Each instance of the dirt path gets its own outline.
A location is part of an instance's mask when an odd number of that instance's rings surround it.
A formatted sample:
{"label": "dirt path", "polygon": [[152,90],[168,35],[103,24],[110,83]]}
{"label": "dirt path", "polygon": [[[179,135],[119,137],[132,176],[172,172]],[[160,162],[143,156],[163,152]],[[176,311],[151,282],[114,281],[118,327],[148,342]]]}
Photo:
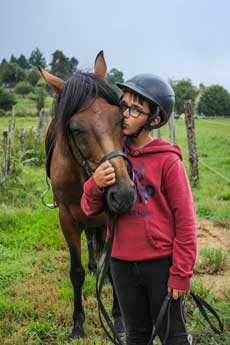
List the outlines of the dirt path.
{"label": "dirt path", "polygon": [[[198,218],[197,221],[198,245],[198,251],[201,249],[206,247],[219,248],[230,253],[230,230],[226,228],[214,226],[212,222],[204,219]],[[202,282],[204,286],[210,288],[216,295],[224,297],[230,298],[230,263],[228,260],[228,264],[225,270],[220,274],[208,274],[196,275]]]}

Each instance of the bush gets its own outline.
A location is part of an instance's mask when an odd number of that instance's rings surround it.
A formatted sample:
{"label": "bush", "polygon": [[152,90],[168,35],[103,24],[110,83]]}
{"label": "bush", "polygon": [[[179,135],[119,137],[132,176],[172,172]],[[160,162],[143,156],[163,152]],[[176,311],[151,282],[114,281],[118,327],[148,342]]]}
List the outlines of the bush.
{"label": "bush", "polygon": [[12,106],[16,104],[16,99],[14,95],[4,88],[2,87],[0,87],[0,109],[6,110],[10,110],[12,107]]}
{"label": "bush", "polygon": [[205,89],[200,99],[198,107],[198,110],[200,114],[204,114],[206,116],[229,116],[230,114],[230,96],[227,90],[223,87],[219,85],[214,85]]}
{"label": "bush", "polygon": [[0,110],[0,117],[2,117],[6,116],[6,114],[5,110],[1,109]]}
{"label": "bush", "polygon": [[25,95],[33,91],[33,87],[28,83],[30,82],[25,81],[21,81],[23,82],[20,82],[16,85],[15,90],[16,93],[24,96]]}
{"label": "bush", "polygon": [[40,80],[41,76],[37,69],[36,68],[32,68],[34,69],[31,69],[28,73],[27,79],[29,83],[33,86],[35,86],[39,80]]}

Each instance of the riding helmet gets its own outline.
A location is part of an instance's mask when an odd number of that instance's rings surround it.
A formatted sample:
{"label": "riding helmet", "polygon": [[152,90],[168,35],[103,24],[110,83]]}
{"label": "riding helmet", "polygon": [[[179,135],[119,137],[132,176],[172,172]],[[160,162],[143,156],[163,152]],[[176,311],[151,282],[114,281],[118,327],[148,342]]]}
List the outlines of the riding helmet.
{"label": "riding helmet", "polygon": [[151,74],[139,74],[123,83],[116,83],[117,86],[124,91],[129,91],[137,94],[145,98],[149,102],[159,106],[160,110],[159,114],[161,118],[161,122],[156,126],[154,128],[160,127],[167,123],[172,113],[175,101],[175,96],[174,92],[172,88],[168,83],[158,76]]}

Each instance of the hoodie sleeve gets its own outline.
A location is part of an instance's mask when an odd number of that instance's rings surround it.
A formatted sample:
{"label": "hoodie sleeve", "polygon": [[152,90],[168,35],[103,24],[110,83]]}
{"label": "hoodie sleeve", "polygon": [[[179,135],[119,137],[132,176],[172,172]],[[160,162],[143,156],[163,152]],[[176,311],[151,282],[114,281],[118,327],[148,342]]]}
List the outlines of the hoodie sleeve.
{"label": "hoodie sleeve", "polygon": [[98,188],[95,182],[93,177],[90,177],[84,184],[84,189],[83,194],[81,200],[81,208],[84,213],[88,216],[92,216],[100,213],[104,210],[103,203],[103,199],[104,191]]}
{"label": "hoodie sleeve", "polygon": [[167,171],[165,179],[166,193],[169,203],[174,215],[175,225],[175,236],[173,244],[173,258],[172,265],[170,269],[170,275],[168,283],[169,287],[188,291],[190,288],[190,279],[192,275],[195,262],[197,249],[196,242],[195,211],[194,202],[188,178],[184,166],[179,158],[173,162]]}

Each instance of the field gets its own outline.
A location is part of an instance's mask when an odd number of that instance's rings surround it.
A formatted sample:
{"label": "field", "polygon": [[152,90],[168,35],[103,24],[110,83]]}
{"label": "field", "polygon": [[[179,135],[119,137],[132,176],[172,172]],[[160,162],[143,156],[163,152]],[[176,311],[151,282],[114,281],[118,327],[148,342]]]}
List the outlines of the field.
{"label": "field", "polygon": [[[59,226],[57,210],[48,210],[41,203],[40,196],[46,188],[44,166],[37,166],[25,165],[17,179],[10,180],[0,190],[0,345],[68,344],[67,339],[71,328],[72,308],[72,290],[69,278],[69,256],[64,239]],[[193,312],[191,301],[188,301],[188,329],[194,335],[194,345],[230,345],[230,264],[229,260],[230,246],[229,232],[230,228],[230,120],[224,119],[213,119],[211,120],[196,120],[196,132],[198,153],[201,159],[199,167],[200,181],[198,186],[192,188],[196,204],[199,252],[193,284],[194,289],[202,294],[214,306],[225,321],[226,332],[223,336],[214,335],[196,310]],[[87,274],[83,292],[86,315],[85,330],[88,338],[74,341],[73,344],[86,345],[102,345],[111,344],[106,339],[99,325],[95,295],[95,277]],[[188,158],[185,127],[183,120],[176,120],[176,141],[183,149],[185,166],[188,170]],[[17,118],[16,127],[36,128],[38,120],[34,117],[28,118]],[[7,129],[9,118],[0,118],[0,134],[2,138],[2,130]],[[105,286],[105,301],[108,307],[111,301],[110,296],[110,286]],[[83,237],[83,260],[86,268],[87,258],[86,243]],[[168,138],[168,130],[166,127],[162,132],[163,137]]]}

